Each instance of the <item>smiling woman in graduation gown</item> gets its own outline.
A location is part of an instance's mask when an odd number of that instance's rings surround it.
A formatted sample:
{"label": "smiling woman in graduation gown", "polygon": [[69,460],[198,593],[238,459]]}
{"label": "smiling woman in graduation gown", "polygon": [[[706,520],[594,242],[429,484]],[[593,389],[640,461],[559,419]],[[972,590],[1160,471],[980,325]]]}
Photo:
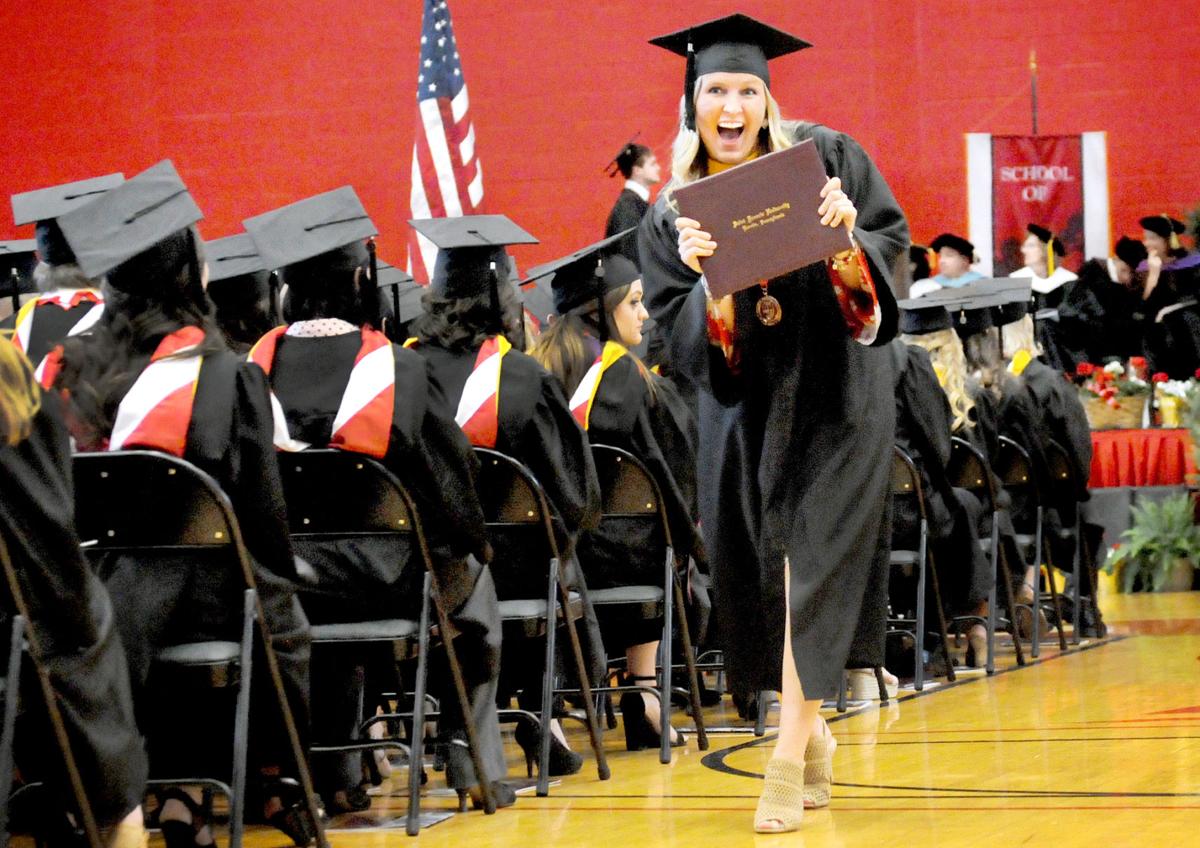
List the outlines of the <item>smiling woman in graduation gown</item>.
{"label": "smiling woman in graduation gown", "polygon": [[[833,227],[851,225],[861,253],[843,257],[836,270],[822,261],[732,295],[732,303],[711,303],[700,279],[698,259],[716,250],[698,221],[677,228],[669,185],[645,219],[638,234],[643,273],[652,316],[670,332],[670,366],[700,386],[700,517],[713,566],[718,624],[732,685],[741,692],[778,688],[783,676],[785,562],[790,567],[790,651],[802,691],[777,746],[755,828],[773,831],[795,829],[800,818],[768,801],[789,792],[796,761],[822,760],[821,790],[826,800],[832,747],[804,754],[811,734],[829,733],[816,719],[816,704],[836,689],[854,641],[856,617],[869,587],[886,579],[893,406],[889,355],[870,344],[884,344],[895,334],[895,302],[890,289],[890,270],[909,243],[906,221],[888,186],[863,149],[849,136],[814,124],[782,123],[771,95],[767,59],[804,48],[808,43],[739,15],[655,39],[654,43],[688,58],[680,132],[675,145],[674,185],[747,161],[756,155],[812,138],[830,176],[811,213]],[[883,632],[869,635],[872,648],[882,655]]]}
{"label": "smiling woman in graduation gown", "polygon": [[[464,642],[459,651],[481,756],[491,782],[506,772],[495,707],[501,632],[494,584],[485,564],[491,555],[475,486],[477,461],[421,356],[394,344],[367,323],[377,294],[365,275],[369,257],[364,241],[375,229],[351,187],[344,187],[244,221],[266,266],[279,268],[288,292],[283,314],[290,323],[267,333],[248,354],[266,373],[283,418],[276,422],[276,445],[285,450],[328,446],[372,455],[399,476],[417,503],[433,563],[440,597]],[[365,539],[297,544],[297,550],[316,570],[316,584],[305,588],[303,602],[316,622],[377,618],[418,617],[424,568],[416,550],[398,551],[394,539]],[[461,713],[451,687],[445,686],[440,723],[445,741],[463,734]],[[478,781],[458,746],[446,774],[452,788],[465,789]],[[352,376],[380,389],[376,397],[347,416]]]}
{"label": "smiling woman in graduation gown", "polygon": [[[181,457],[213,476],[231,501],[253,566],[257,586],[288,698],[303,742],[308,726],[309,627],[294,592],[296,574],[271,436],[272,424],[266,382],[260,369],[229,352],[207,313],[210,308],[202,290],[202,247],[192,225],[202,215],[168,160],[111,191],[100,200],[58,219],[86,274],[106,277],[106,311],[92,334],[72,338],[47,358],[44,379],[67,393],[72,433],[80,450],[152,449]],[[238,632],[241,610],[228,604],[230,597],[240,598],[242,577],[195,553],[163,553],[150,562],[123,554],[101,554],[95,564],[122,614],[117,621],[129,660],[137,702],[157,650],[167,645],[206,638],[226,638]],[[265,687],[254,702],[251,758],[263,768],[292,766],[267,674],[254,676]],[[179,391],[162,396],[154,390],[186,368],[192,391],[181,404]],[[173,722],[161,732],[171,735],[172,750],[192,735]],[[196,754],[223,757],[226,748],[209,745]],[[294,830],[306,827],[302,819],[286,825]],[[155,772],[163,766],[152,756]]]}

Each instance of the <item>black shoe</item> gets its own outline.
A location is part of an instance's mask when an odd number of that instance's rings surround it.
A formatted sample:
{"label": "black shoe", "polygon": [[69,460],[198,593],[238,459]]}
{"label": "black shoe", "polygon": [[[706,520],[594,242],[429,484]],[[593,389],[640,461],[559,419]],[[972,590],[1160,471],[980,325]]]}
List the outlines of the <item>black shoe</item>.
{"label": "black shoe", "polygon": [[[266,818],[266,823],[288,836],[297,848],[304,848],[315,843],[317,832],[316,826],[309,814],[303,790],[292,784],[280,781],[269,783],[262,791],[262,797],[268,799],[277,798],[282,806],[280,810]],[[318,814],[325,818],[324,810],[318,809]]]}
{"label": "black shoe", "polygon": [[[582,769],[584,757],[568,748],[551,733],[549,738],[550,744],[548,776],[564,776],[576,774]],[[523,720],[515,727],[515,739],[524,751],[528,777],[533,778],[534,762],[540,762],[540,737],[539,726]]]}
{"label": "black shoe", "polygon": [[162,793],[160,797],[163,807],[169,801],[174,800],[185,806],[190,814],[187,821],[174,819],[166,820],[161,819],[162,806],[159,810],[159,828],[168,848],[197,848],[201,846],[214,846],[214,840],[203,808],[183,790],[175,788]]}
{"label": "black shoe", "polygon": [[[469,796],[475,809],[483,809],[483,800],[470,752],[464,733],[457,731],[449,734],[438,747],[444,751],[447,783],[458,795],[460,812],[466,812],[467,800]],[[502,781],[492,781],[489,785],[497,809],[513,805],[516,799],[515,790]]]}
{"label": "black shoe", "polygon": [[[654,728],[646,714],[645,702],[640,692],[627,692],[622,695],[619,704],[621,710],[627,749],[631,751],[659,748],[661,744],[661,733]],[[686,743],[686,737],[682,732],[676,731],[676,739],[670,743],[670,747],[683,747]],[[633,678],[634,681],[645,679],[651,680],[654,678]],[[656,690],[646,690],[652,692]]]}

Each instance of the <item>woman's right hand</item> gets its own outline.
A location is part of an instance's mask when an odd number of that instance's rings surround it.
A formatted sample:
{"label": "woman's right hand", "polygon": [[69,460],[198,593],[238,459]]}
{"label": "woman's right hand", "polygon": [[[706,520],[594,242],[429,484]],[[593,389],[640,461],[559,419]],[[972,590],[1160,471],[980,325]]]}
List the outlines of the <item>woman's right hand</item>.
{"label": "woman's right hand", "polygon": [[684,217],[678,217],[675,221],[675,226],[679,232],[678,243],[678,250],[681,261],[697,273],[702,273],[700,258],[712,255],[717,245],[711,238],[711,234],[701,229],[701,225],[696,220]]}

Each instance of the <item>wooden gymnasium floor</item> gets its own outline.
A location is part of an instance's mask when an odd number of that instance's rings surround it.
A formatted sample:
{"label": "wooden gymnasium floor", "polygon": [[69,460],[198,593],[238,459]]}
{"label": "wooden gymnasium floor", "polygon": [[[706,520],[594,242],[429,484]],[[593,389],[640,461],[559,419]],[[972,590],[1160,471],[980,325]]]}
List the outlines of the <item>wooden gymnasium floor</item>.
{"label": "wooden gymnasium floor", "polygon": [[[480,811],[456,816],[423,831],[418,840],[424,848],[557,845],[578,846],[846,846],[1004,846],[1027,845],[1200,846],[1200,593],[1124,596],[1109,593],[1104,604],[1112,635],[1060,654],[1055,643],[1030,667],[1015,669],[1010,649],[1002,654],[1003,667],[995,677],[974,676],[918,695],[909,690],[889,706],[859,705],[843,716],[826,711],[839,744],[835,765],[835,793],[831,808],[807,814],[799,834],[755,837],[750,825],[772,736],[757,741],[748,730],[712,734],[708,755],[697,752],[693,738],[668,766],[659,765],[656,752],[627,753],[620,729],[605,734],[613,778],[599,783],[589,756],[582,773],[553,786],[549,798],[522,795],[515,806],[488,818]],[[399,820],[391,830],[331,830],[333,846],[403,846],[408,842]],[[710,726],[742,725],[727,702],[705,713]],[[247,845],[257,848],[285,843],[277,832],[255,827],[248,833]],[[401,816],[404,801],[398,796],[373,805],[387,816]],[[510,741],[511,775],[524,774],[519,749]],[[423,798],[425,808],[453,808],[452,797]],[[572,732],[573,747],[584,750],[586,738]]]}

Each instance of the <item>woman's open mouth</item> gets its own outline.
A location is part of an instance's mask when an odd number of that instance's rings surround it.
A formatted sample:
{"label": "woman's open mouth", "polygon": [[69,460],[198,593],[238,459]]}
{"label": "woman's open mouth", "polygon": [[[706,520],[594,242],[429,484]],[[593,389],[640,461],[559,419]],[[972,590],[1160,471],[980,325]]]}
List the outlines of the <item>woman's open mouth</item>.
{"label": "woman's open mouth", "polygon": [[726,143],[733,144],[739,141],[744,131],[744,125],[740,123],[723,123],[718,124],[718,133],[721,140]]}

